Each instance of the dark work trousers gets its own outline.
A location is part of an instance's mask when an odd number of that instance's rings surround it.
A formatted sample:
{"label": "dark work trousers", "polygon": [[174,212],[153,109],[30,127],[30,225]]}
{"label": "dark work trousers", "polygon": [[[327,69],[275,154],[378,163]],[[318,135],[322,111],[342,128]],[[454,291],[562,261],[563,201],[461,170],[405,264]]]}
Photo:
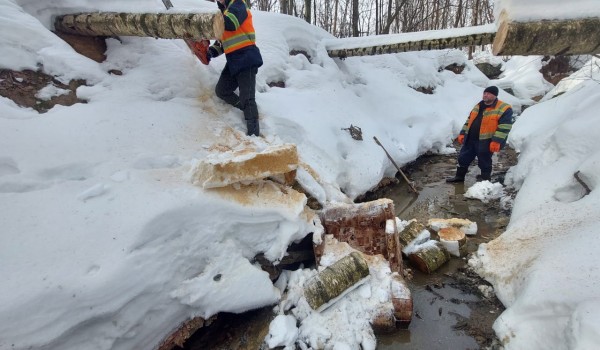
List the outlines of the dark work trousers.
{"label": "dark work trousers", "polygon": [[[246,121],[254,121],[258,124],[258,111],[255,99],[255,93],[256,75],[259,68],[251,68],[240,71],[235,77],[230,74],[228,65],[227,63],[221,74],[215,89],[216,95],[226,102],[243,111]],[[239,97],[234,91],[239,88]]]}
{"label": "dark work trousers", "polygon": [[460,150],[458,158],[458,163],[460,167],[468,168],[476,156],[478,160],[478,165],[482,174],[491,174],[492,170],[492,152],[490,152],[488,143],[482,142],[477,138],[473,137],[468,137],[465,141],[465,143]]}

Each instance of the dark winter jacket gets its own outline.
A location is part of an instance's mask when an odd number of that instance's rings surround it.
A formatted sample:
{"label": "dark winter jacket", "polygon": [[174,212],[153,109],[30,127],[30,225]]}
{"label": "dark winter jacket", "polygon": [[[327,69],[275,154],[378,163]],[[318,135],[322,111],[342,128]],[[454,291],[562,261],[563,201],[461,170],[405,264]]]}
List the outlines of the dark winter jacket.
{"label": "dark winter jacket", "polygon": [[260,67],[263,63],[260,51],[255,44],[255,32],[252,19],[252,15],[249,8],[244,0],[226,0],[224,6],[218,2],[217,3],[223,14],[225,30],[221,41],[214,44],[211,48],[211,55],[215,57],[223,53],[226,53],[227,67],[233,77],[241,71],[247,69]]}
{"label": "dark winter jacket", "polygon": [[[476,105],[471,112],[460,133],[461,135],[465,135],[465,144],[470,141],[469,138],[472,138],[473,134],[477,134],[477,130],[470,131],[471,127],[475,127],[479,124],[478,136],[480,149],[488,149],[490,141],[495,141],[501,144],[502,149],[504,147],[508,134],[511,130],[513,121],[512,118],[513,112],[511,106],[497,99],[490,106],[486,106],[482,101]],[[485,107],[482,113],[481,108]]]}

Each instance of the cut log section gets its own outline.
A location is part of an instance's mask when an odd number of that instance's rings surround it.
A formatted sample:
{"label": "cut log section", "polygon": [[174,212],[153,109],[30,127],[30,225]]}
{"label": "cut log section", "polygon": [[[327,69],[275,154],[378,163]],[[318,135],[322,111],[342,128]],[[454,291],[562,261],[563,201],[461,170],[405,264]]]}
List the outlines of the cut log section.
{"label": "cut log section", "polygon": [[436,241],[428,241],[420,246],[408,256],[409,260],[421,271],[430,274],[435,271],[449,260],[449,254],[441,243]]}
{"label": "cut log section", "polygon": [[333,301],[347,290],[366,278],[369,274],[369,268],[366,261],[359,252],[353,252],[329,266],[308,281],[304,288],[304,295],[311,308],[317,311],[320,311],[330,305]]}
{"label": "cut log section", "polygon": [[454,256],[459,257],[465,254],[466,244],[466,235],[460,229],[453,227],[449,227],[447,228],[442,228],[438,233],[439,239],[442,244],[450,254]]}
{"label": "cut log section", "polygon": [[241,182],[259,180],[276,175],[289,173],[297,168],[298,164],[298,156],[297,149],[295,144],[285,144],[281,145],[273,145],[259,151],[254,149],[246,148],[234,151],[220,152],[212,153],[203,160],[193,165],[191,172],[191,180],[193,184],[201,186],[206,189],[211,188],[222,187]]}
{"label": "cut log section", "polygon": [[224,29],[223,15],[219,12],[201,13],[128,13],[106,12],[104,13],[91,13],[69,14],[56,17],[54,24],[55,30],[63,33],[90,36],[127,36],[150,37],[169,39],[176,39],[191,38],[196,40],[207,39],[221,39]]}
{"label": "cut log section", "polygon": [[433,218],[428,220],[428,226],[434,231],[438,232],[440,229],[450,227],[455,227],[459,229],[467,235],[475,235],[477,232],[477,223],[471,221],[467,219],[454,218],[446,219],[437,218]]}
{"label": "cut log section", "polygon": [[399,274],[395,273],[392,275],[391,286],[392,303],[394,308],[394,314],[397,326],[404,328],[408,327],[411,321],[413,312],[413,301],[410,290],[405,281]]}
{"label": "cut log section", "polygon": [[426,229],[424,225],[420,223],[413,219],[398,235],[399,241],[403,248],[403,252],[406,256],[406,252],[412,250],[413,246],[425,243],[430,239],[430,232]]}
{"label": "cut log section", "polygon": [[[371,202],[352,204],[336,203],[322,210],[319,215],[326,233],[331,235],[340,242],[346,242],[355,249],[368,255],[382,254],[389,262],[392,271],[402,272],[402,263],[401,248],[395,232],[391,234],[386,233],[386,228],[390,229],[393,224],[388,224],[388,220],[395,220],[393,201],[389,199],[383,198]],[[317,263],[321,257],[323,248],[316,245],[314,249]]]}
{"label": "cut log section", "polygon": [[500,24],[493,43],[493,55],[561,55],[594,54],[600,53],[600,17],[589,18],[560,20],[544,20],[533,22],[514,22],[509,19],[505,11],[500,14]]}

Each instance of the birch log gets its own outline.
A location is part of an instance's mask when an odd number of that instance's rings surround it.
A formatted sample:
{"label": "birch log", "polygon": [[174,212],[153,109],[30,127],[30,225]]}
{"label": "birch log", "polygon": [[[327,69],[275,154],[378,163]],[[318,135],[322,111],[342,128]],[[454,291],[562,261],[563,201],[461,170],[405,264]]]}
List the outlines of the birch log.
{"label": "birch log", "polygon": [[560,55],[595,54],[600,53],[600,17],[589,18],[560,20],[544,20],[533,22],[511,22],[504,11],[500,17],[500,25],[493,43],[493,55]]}
{"label": "birch log", "polygon": [[220,12],[200,13],[125,13],[107,12],[105,13],[92,13],[70,14],[59,16],[55,19],[54,27],[58,32],[88,36],[127,36],[150,37],[169,39],[189,37],[193,39],[220,39],[224,30],[223,17]]}
{"label": "birch log", "polygon": [[417,250],[409,255],[409,260],[421,271],[429,274],[435,271],[449,260],[449,254],[441,243],[436,241],[429,241],[424,244]]}
{"label": "birch log", "polygon": [[343,58],[354,56],[360,56],[386,54],[414,51],[433,50],[437,50],[453,48],[458,48],[491,44],[494,39],[495,33],[481,33],[476,34],[445,38],[402,42],[391,44],[342,49],[328,49],[327,51],[329,56]]}
{"label": "birch log", "polygon": [[366,261],[359,252],[353,252],[321,271],[304,286],[304,295],[309,305],[315,310],[319,311],[322,306],[339,296],[345,291],[369,275],[369,268]]}

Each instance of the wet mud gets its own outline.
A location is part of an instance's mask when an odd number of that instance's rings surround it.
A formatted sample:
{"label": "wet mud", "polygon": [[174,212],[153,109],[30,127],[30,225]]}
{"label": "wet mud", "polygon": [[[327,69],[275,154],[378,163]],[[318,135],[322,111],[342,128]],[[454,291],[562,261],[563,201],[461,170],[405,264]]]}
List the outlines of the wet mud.
{"label": "wet mud", "polygon": [[[433,273],[428,275],[413,268],[408,260],[403,261],[405,268],[411,272],[407,282],[412,293],[414,306],[412,322],[407,329],[400,329],[391,334],[378,335],[377,350],[403,349],[501,349],[491,326],[504,308],[494,294],[490,285],[469,269],[467,261],[470,255],[478,249],[479,244],[490,241],[502,233],[509,221],[510,209],[502,209],[497,200],[485,203],[475,199],[467,199],[462,195],[476,182],[475,178],[479,171],[476,165],[472,166],[464,184],[447,184],[444,178],[453,176],[456,168],[456,155],[425,155],[402,169],[419,191],[418,195],[413,193],[400,175],[395,179],[388,179],[382,187],[363,196],[359,201],[368,201],[380,198],[391,198],[394,202],[397,216],[404,220],[416,219],[423,223],[432,218],[450,218],[455,217],[468,219],[478,223],[478,233],[474,236],[468,236],[467,247],[467,256],[460,258],[453,257],[449,262]],[[271,307],[238,315],[224,314],[213,324],[197,332],[185,345],[184,349],[196,350],[203,349],[267,349],[262,342],[267,333],[272,316]],[[494,171],[491,178],[495,182],[503,182],[504,175],[510,166],[516,164],[516,154],[508,148],[494,157]]]}

